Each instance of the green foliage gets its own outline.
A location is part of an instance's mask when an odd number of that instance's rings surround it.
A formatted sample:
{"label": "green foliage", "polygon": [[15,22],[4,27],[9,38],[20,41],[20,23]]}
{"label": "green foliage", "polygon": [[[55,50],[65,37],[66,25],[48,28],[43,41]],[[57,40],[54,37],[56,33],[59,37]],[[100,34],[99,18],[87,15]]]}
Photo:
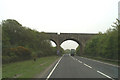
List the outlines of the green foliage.
{"label": "green foliage", "polygon": [[80,47],[79,45],[76,49],[76,54],[79,55],[80,55]]}
{"label": "green foliage", "polygon": [[[3,53],[3,61],[6,62],[14,62],[10,59],[14,59],[14,61],[18,61],[17,60],[18,57],[22,57],[22,58],[18,60],[21,60],[30,59],[32,55],[33,58],[34,57],[37,56],[35,57],[40,57],[54,55],[56,54],[55,50],[56,49],[52,47],[49,40],[48,41],[49,36],[43,32],[39,32],[35,30],[29,29],[31,28],[24,27],[19,23],[15,20],[10,19],[6,20],[3,20],[1,26],[2,24],[2,41],[3,47],[2,45]],[[13,51],[10,50],[13,49]]]}
{"label": "green foliage", "polygon": [[[118,32],[120,28],[120,22],[118,19],[117,21],[113,27],[113,29],[108,29],[103,35],[100,31],[98,35],[94,37],[90,40],[88,41],[86,45],[84,50],[84,54],[83,55],[91,56],[96,57],[100,57],[110,59],[118,60],[118,50],[120,50],[118,46],[120,46],[120,43],[118,43],[118,37],[120,37],[120,33],[119,35]],[[79,52],[80,48],[79,46],[77,49],[77,52]]]}
{"label": "green foliage", "polygon": [[[64,54],[65,54],[65,52],[63,48],[61,47],[60,46],[60,51],[61,55]],[[56,49],[56,51],[57,51],[57,50]]]}
{"label": "green foliage", "polygon": [[57,51],[57,47],[53,47],[52,50],[53,54],[56,55]]}
{"label": "green foliage", "polygon": [[[7,49],[5,50],[2,58],[3,58],[2,62],[3,60],[3,63],[7,63],[19,61],[30,59],[31,59],[32,55],[32,52],[28,49],[21,46],[17,46],[19,47]],[[6,52],[5,53],[5,51],[6,51]]]}
{"label": "green foliage", "polygon": [[66,49],[65,52],[65,54],[70,54],[71,50],[70,49]]}

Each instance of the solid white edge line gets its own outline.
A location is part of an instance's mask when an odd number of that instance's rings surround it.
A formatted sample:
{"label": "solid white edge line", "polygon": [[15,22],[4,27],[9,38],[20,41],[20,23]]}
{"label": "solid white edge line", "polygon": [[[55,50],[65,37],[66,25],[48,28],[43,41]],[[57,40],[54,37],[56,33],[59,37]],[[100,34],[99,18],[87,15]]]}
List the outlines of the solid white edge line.
{"label": "solid white edge line", "polygon": [[47,77],[47,79],[45,80],[48,80],[52,74],[53,72],[54,71],[61,60],[63,56],[62,56],[56,64],[52,70]]}
{"label": "solid white edge line", "polygon": [[84,65],[90,68],[92,68],[92,67],[84,63]]}
{"label": "solid white edge line", "polygon": [[96,71],[106,77],[111,79],[114,80],[114,79],[107,75],[99,71]]}

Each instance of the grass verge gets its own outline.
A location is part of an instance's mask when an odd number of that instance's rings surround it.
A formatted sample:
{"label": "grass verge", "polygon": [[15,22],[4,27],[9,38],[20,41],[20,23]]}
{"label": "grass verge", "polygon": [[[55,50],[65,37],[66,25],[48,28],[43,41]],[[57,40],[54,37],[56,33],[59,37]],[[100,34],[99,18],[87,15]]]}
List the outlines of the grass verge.
{"label": "grass verge", "polygon": [[35,63],[33,60],[29,60],[21,62],[17,62],[8,64],[3,64],[2,67],[2,78],[11,78],[15,77],[20,78],[32,78],[36,75],[43,71],[49,66],[57,59],[60,57],[54,56],[49,56],[51,57],[46,57],[38,58]]}

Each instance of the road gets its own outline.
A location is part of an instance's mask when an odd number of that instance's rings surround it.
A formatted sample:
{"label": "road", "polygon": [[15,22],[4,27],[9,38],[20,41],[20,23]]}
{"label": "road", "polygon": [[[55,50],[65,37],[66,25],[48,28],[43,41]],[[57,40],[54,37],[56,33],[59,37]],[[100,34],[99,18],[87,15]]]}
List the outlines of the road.
{"label": "road", "polygon": [[66,55],[62,56],[52,69],[48,74],[47,77],[47,79],[52,78],[107,78],[111,80],[117,80],[114,78],[118,78],[118,67],[110,64],[108,64],[101,62],[90,59],[85,58],[77,56],[71,56],[68,54],[64,54]]}

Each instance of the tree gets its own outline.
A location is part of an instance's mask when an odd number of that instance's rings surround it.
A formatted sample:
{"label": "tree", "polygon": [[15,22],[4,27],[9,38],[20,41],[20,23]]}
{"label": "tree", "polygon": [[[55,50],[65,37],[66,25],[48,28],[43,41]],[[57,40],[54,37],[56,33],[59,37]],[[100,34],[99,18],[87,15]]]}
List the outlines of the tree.
{"label": "tree", "polygon": [[[10,19],[6,20],[3,20],[1,24],[3,33],[2,34],[2,39],[3,37],[2,41],[3,47],[2,45],[3,53],[3,59],[4,63],[10,62],[14,62],[14,59],[16,59],[16,61],[28,59],[31,59],[32,56],[41,57],[45,56],[56,55],[55,53],[56,48],[53,48],[51,45],[50,41],[49,40],[48,41],[49,37],[45,32],[38,32],[37,30],[33,30],[27,27],[24,27],[18,22],[15,20]],[[12,47],[13,51],[11,49]],[[21,59],[18,58],[20,57]],[[18,59],[20,60],[17,60]]]}
{"label": "tree", "polygon": [[[120,22],[117,18],[117,20],[114,24],[116,25],[113,26],[112,24],[113,28],[114,29],[108,29],[104,34],[100,33],[98,34],[100,35],[97,35],[87,42],[86,47],[85,45],[84,53],[85,51],[84,55],[85,55],[96,57],[94,56],[99,57],[105,58],[118,60],[116,59],[118,59],[118,53],[119,51],[118,46],[120,46],[120,42],[119,44],[118,39],[120,36],[120,34],[118,34],[119,29],[120,25]],[[78,48],[78,52],[80,49],[81,48]]]}

